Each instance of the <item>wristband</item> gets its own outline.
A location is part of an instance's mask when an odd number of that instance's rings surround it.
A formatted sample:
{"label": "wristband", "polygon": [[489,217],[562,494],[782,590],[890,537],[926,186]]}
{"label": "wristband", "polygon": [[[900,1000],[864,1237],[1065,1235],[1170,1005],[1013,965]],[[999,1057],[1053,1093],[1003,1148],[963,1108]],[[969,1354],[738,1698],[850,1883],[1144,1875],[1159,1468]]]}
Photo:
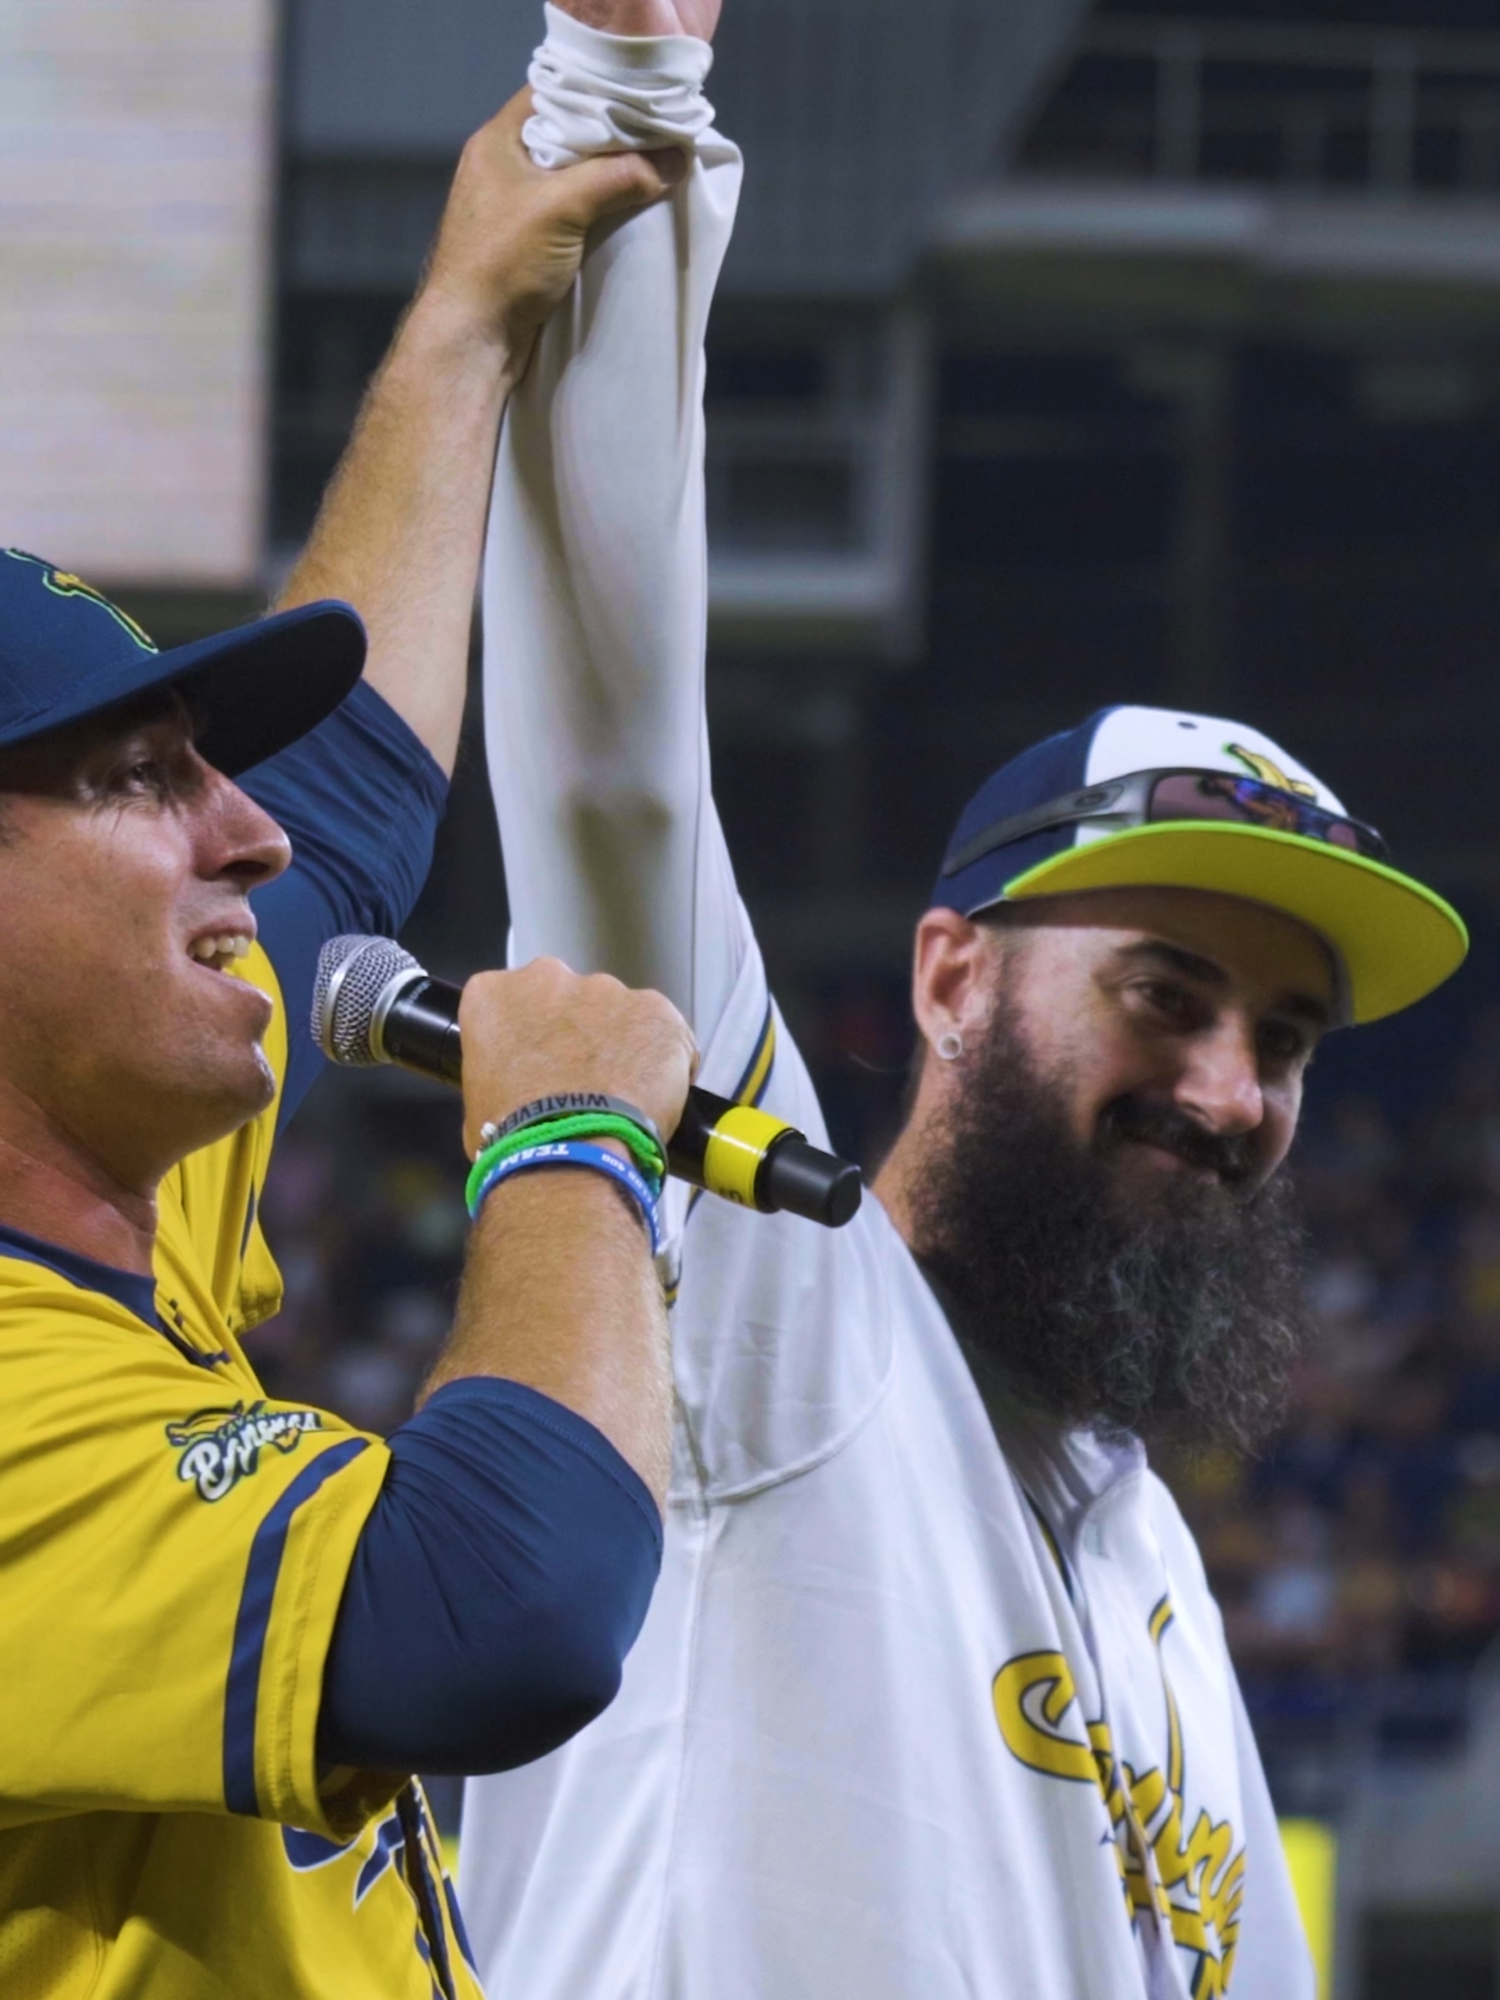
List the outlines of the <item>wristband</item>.
{"label": "wristband", "polygon": [[654,1140],[631,1121],[611,1113],[593,1113],[545,1120],[521,1127],[488,1145],[477,1155],[467,1177],[465,1197],[472,1212],[479,1189],[490,1170],[523,1148],[556,1142],[613,1139],[623,1143],[652,1189],[653,1197],[659,1196],[666,1163]]}
{"label": "wristband", "polygon": [[481,1126],[479,1136],[482,1150],[523,1127],[554,1119],[580,1114],[603,1114],[621,1118],[640,1128],[664,1151],[660,1130],[650,1117],[631,1103],[600,1092],[574,1091],[555,1093],[521,1105],[501,1121],[489,1121]]}
{"label": "wristband", "polygon": [[487,1198],[499,1184],[522,1173],[554,1168],[581,1167],[604,1174],[635,1201],[645,1221],[653,1258],[660,1249],[657,1200],[650,1186],[633,1164],[600,1147],[574,1140],[528,1145],[499,1159],[485,1172],[469,1205],[471,1218],[476,1220]]}
{"label": "wristband", "polygon": [[646,1177],[659,1183],[667,1171],[665,1157],[656,1139],[632,1120],[613,1113],[579,1113],[526,1125],[494,1141],[486,1150],[485,1158],[500,1158],[521,1145],[571,1139],[592,1140],[613,1139],[625,1145]]}

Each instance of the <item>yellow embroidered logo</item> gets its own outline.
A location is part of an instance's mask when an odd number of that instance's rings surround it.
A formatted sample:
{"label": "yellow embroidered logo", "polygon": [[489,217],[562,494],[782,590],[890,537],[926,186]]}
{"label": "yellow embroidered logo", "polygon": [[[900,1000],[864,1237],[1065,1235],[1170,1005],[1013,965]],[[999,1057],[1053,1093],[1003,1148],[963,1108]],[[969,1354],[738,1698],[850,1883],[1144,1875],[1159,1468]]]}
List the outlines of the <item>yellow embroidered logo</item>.
{"label": "yellow embroidered logo", "polygon": [[1249,750],[1237,744],[1230,743],[1224,746],[1226,753],[1241,760],[1256,778],[1263,783],[1308,800],[1317,800],[1316,788],[1305,781],[1292,778],[1273,760],[1263,754]]}
{"label": "yellow embroidered logo", "polygon": [[[1177,1703],[1162,1667],[1168,1731],[1168,1767],[1139,1773],[1117,1759],[1109,1726],[1102,1720],[1069,1725],[1070,1710],[1077,1715],[1077,1688],[1063,1653],[1039,1650],[1011,1659],[994,1676],[993,1701],[1001,1736],[1013,1756],[1027,1768],[1054,1779],[1097,1786],[1109,1816],[1124,1893],[1133,1918],[1153,1909],[1176,1943],[1197,1957],[1190,1987],[1194,2000],[1219,2000],[1228,1993],[1236,1953],[1246,1858],[1230,1824],[1200,1811],[1190,1834],[1184,1834],[1183,1751]],[[1161,1640],[1174,1615],[1165,1597],[1153,1611],[1148,1628],[1160,1658]]]}
{"label": "yellow embroidered logo", "polygon": [[107,612],[142,650],[153,653],[159,651],[154,642],[138,623],[100,591],[75,574],[59,570],[41,559],[15,548],[9,548],[4,553],[12,559],[30,564],[41,570],[44,587],[55,595],[85,599]]}

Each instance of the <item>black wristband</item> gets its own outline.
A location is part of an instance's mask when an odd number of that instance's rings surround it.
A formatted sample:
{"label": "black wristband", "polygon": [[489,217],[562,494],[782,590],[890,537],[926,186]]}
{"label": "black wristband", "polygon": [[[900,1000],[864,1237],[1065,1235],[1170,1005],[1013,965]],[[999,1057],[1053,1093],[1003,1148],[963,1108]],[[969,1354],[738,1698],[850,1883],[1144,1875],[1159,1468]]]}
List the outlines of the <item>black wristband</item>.
{"label": "black wristband", "polygon": [[655,1122],[633,1104],[601,1092],[575,1091],[551,1094],[519,1106],[501,1121],[488,1121],[480,1129],[481,1150],[528,1126],[582,1113],[605,1113],[624,1118],[640,1127],[665,1155],[665,1146]]}

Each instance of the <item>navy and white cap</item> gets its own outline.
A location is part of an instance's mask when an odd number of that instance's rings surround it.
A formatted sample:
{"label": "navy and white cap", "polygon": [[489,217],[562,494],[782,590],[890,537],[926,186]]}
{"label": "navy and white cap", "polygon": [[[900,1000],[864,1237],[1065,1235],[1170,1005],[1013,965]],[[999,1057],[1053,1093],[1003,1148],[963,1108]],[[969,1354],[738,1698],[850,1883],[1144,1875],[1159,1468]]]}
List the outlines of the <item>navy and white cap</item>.
{"label": "navy and white cap", "polygon": [[0,747],[21,743],[159,688],[180,691],[194,714],[202,754],[226,775],[235,776],[307,733],[342,701],[361,676],[366,648],[364,626],[352,607],[334,600],[309,604],[164,652],[135,621],[100,591],[71,572],[18,549],[0,549]]}
{"label": "navy and white cap", "polygon": [[1465,957],[1469,938],[1460,917],[1437,893],[1390,866],[1381,843],[1310,770],[1263,733],[1245,724],[1179,711],[1130,706],[1107,709],[1023,752],[988,778],[964,809],[949,844],[931,903],[971,917],[1003,903],[1116,887],[1173,887],[1236,896],[1279,910],[1311,928],[1334,953],[1352,1022],[1372,1021],[1410,1005],[1450,977]]}

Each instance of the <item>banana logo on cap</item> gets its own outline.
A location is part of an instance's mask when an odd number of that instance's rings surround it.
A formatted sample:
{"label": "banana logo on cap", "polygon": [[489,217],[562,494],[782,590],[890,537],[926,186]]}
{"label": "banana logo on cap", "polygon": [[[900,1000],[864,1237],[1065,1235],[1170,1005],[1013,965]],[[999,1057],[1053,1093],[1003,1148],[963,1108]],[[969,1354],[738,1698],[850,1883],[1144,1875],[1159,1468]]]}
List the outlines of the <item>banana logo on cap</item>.
{"label": "banana logo on cap", "polygon": [[1259,781],[1299,797],[1314,801],[1317,797],[1316,787],[1304,781],[1291,778],[1269,757],[1236,744],[1225,744],[1226,754],[1239,758]]}
{"label": "banana logo on cap", "polygon": [[16,548],[10,548],[4,552],[13,559],[33,565],[41,570],[44,587],[57,596],[81,598],[95,604],[108,613],[142,650],[154,653],[159,650],[150,637],[138,623],[99,590],[74,573],[59,570],[42,559]]}

